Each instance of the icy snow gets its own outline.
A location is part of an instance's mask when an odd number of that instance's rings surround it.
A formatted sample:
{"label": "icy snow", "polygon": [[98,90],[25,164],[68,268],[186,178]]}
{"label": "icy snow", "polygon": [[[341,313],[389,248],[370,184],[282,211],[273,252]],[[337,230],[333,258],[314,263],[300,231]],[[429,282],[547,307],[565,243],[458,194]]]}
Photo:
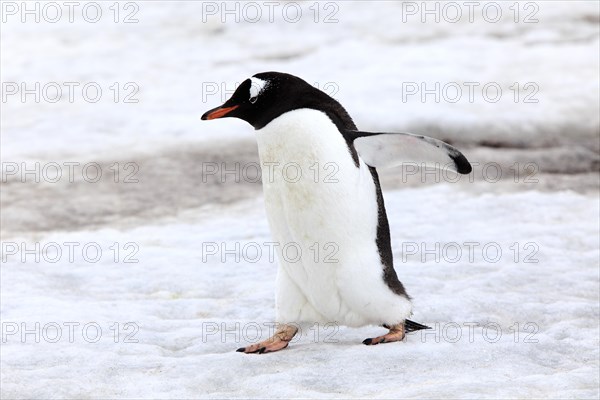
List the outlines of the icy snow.
{"label": "icy snow", "polygon": [[[361,130],[424,131],[461,143],[483,140],[516,146],[539,147],[570,145],[575,141],[597,146],[600,76],[598,3],[581,1],[538,1],[537,23],[516,23],[507,2],[500,22],[488,24],[479,13],[470,24],[464,7],[465,19],[456,24],[446,21],[422,23],[419,14],[402,22],[402,5],[397,2],[339,2],[335,23],[315,23],[311,3],[304,4],[303,18],[297,23],[285,23],[279,11],[272,24],[265,15],[257,24],[216,15],[203,15],[201,2],[139,2],[138,24],[114,24],[107,3],[104,18],[94,25],[77,18],[74,23],[21,24],[14,16],[2,25],[2,81],[54,83],[80,82],[74,104],[68,101],[68,89],[63,86],[63,99],[56,103],[20,103],[15,95],[2,106],[3,158],[53,158],[56,153],[95,155],[122,149],[144,151],[175,139],[197,141],[246,135],[241,123],[227,120],[217,126],[200,125],[198,119],[205,111],[222,103],[238,83],[260,71],[279,70],[298,75],[333,95],[347,108]],[[114,82],[139,84],[138,104],[114,103],[110,87]],[[436,101],[431,95],[422,101],[421,83],[431,90],[437,84],[448,85],[446,99],[454,98],[453,84],[463,91],[459,102]],[[81,87],[89,81],[99,82],[104,94],[97,104],[82,102]],[[486,83],[500,84],[503,93],[498,103],[486,102],[481,91]],[[512,85],[519,83],[520,100],[515,103]],[[468,83],[477,84],[472,102],[469,98]],[[414,83],[419,87],[418,95],[405,94]],[[321,3],[321,18],[332,12]],[[529,93],[537,103],[524,103]],[[524,87],[532,81],[540,90],[534,94],[535,86]],[[121,97],[132,92],[121,87]],[[521,9],[521,19],[531,11]],[[52,140],[45,140],[51,131]]]}
{"label": "icy snow", "polygon": [[[2,391],[5,398],[79,397],[110,398],[283,397],[471,398],[562,397],[592,398],[598,395],[598,199],[570,192],[548,193],[531,192],[494,195],[470,195],[447,184],[386,193],[391,224],[397,271],[415,301],[414,320],[434,326],[432,333],[412,333],[405,342],[366,347],[360,341],[384,330],[378,327],[351,329],[342,327],[332,336],[334,329],[304,330],[305,335],[283,352],[267,355],[244,355],[233,351],[254,339],[257,327],[265,338],[274,316],[274,287],[276,267],[262,244],[271,241],[260,199],[240,203],[223,214],[209,210],[189,214],[177,222],[120,231],[111,229],[44,235],[39,242],[98,242],[106,252],[97,264],[85,262],[77,250],[73,264],[64,254],[59,262],[22,263],[12,255],[2,267],[2,320],[24,322],[30,331],[40,321],[40,344],[31,333],[22,341],[19,334],[8,335],[2,347]],[[453,253],[437,262],[430,256],[422,263],[419,257],[401,255],[402,243],[425,243],[431,250],[436,244],[460,243],[463,253],[460,262],[452,263]],[[235,249],[235,242],[261,244],[263,253],[256,263],[252,251],[226,255],[226,262],[202,249],[207,244],[224,242],[228,249]],[[137,242],[139,263],[113,262],[112,243]],[[92,321],[104,330],[99,343],[88,343],[82,335],[82,326]],[[527,263],[524,257],[532,251],[522,252],[517,259],[509,247],[516,243],[522,248],[531,241],[539,248]],[[503,250],[499,262],[492,250],[487,256],[481,251],[484,244],[493,242]],[[123,343],[134,328],[123,330],[126,321],[139,325],[135,343]],[[54,321],[63,327],[61,341],[49,343],[56,331],[44,325]],[[65,322],[79,322],[71,344]],[[464,243],[478,242],[471,261]],[[121,323],[121,334],[115,344],[112,323]],[[96,338],[95,328],[89,328],[89,338]]]}
{"label": "icy snow", "polygon": [[[600,394],[598,149],[599,119],[599,6],[597,2],[539,1],[538,24],[515,24],[507,6],[501,22],[421,23],[416,16],[403,24],[399,2],[338,2],[337,24],[313,23],[308,1],[301,22],[221,22],[219,14],[203,23],[201,2],[139,1],[138,24],[90,23],[22,24],[13,18],[1,24],[1,82],[99,82],[104,90],[101,102],[1,102],[1,161],[97,161],[103,165],[136,160],[141,166],[139,184],[110,186],[110,176],[100,183],[21,184],[14,176],[2,183],[2,240],[5,245],[47,246],[46,254],[28,254],[25,262],[3,249],[1,270],[1,398],[598,398]],[[338,98],[363,130],[410,131],[452,141],[473,161],[496,160],[504,167],[535,161],[540,167],[538,184],[471,182],[422,186],[394,180],[394,171],[385,172],[384,192],[392,233],[396,270],[414,300],[414,320],[434,327],[433,331],[412,333],[405,342],[366,347],[360,341],[385,331],[381,328],[304,327],[302,337],[283,352],[260,356],[235,353],[235,349],[267,335],[273,321],[276,263],[268,255],[269,232],[258,187],[247,183],[221,185],[201,182],[201,161],[252,162],[255,156],[251,130],[244,122],[229,120],[200,122],[201,114],[225,101],[235,83],[266,70],[281,70],[300,76]],[[498,82],[504,94],[498,103],[463,98],[456,103],[402,96],[407,83],[423,83],[429,88],[439,83]],[[113,103],[109,85],[136,81],[140,89],[135,104]],[[103,251],[97,263],[85,260],[78,245],[71,263],[65,243],[97,244]],[[510,86],[519,81],[521,99],[529,93],[523,84],[536,82],[538,103],[515,103]],[[237,254],[209,255],[210,247],[223,245]],[[483,143],[514,147],[520,150],[473,147]],[[206,84],[215,84],[219,93],[206,95]],[[439,263],[429,253],[439,242]],[[572,185],[577,191],[554,189]],[[462,256],[453,263],[457,246]],[[254,261],[257,245],[263,254]],[[103,330],[95,343],[96,326]],[[247,251],[236,253],[235,243]]]}

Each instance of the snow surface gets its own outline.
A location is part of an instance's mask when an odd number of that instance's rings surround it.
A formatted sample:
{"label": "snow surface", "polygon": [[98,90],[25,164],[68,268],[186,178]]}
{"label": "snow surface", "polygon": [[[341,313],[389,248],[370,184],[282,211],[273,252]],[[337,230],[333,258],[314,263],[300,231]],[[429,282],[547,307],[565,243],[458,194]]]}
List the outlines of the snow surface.
{"label": "snow surface", "polygon": [[[139,1],[138,24],[111,23],[110,2],[102,3],[105,16],[99,23],[21,23],[12,18],[0,25],[1,82],[99,82],[105,92],[100,103],[62,100],[56,103],[6,100],[0,113],[2,162],[100,162],[105,172],[115,161],[139,163],[139,184],[112,184],[110,172],[99,182],[21,183],[15,175],[1,182],[2,225],[0,382],[1,398],[526,398],[596,398],[600,396],[599,133],[599,3],[564,1],[536,2],[538,24],[514,23],[505,1],[502,21],[420,23],[417,16],[402,23],[400,2],[336,2],[338,23],[313,23],[312,2],[302,4],[304,16],[297,24],[287,23],[276,13],[275,22],[222,22],[219,15],[203,19],[201,2]],[[396,170],[382,173],[398,274],[414,299],[415,321],[431,325],[435,330],[410,334],[406,342],[367,347],[360,341],[384,332],[383,328],[304,327],[304,336],[283,352],[262,356],[237,354],[234,350],[267,335],[274,316],[275,260],[269,259],[267,242],[271,242],[258,184],[203,182],[201,162],[253,162],[257,154],[250,126],[235,120],[200,122],[201,114],[225,101],[228,92],[204,96],[203,86],[215,84],[227,90],[258,71],[287,71],[318,85],[343,103],[362,130],[408,131],[452,141],[473,161],[502,163],[505,179],[496,184],[483,181],[421,185],[399,180]],[[421,101],[418,96],[402,99],[403,83],[499,83],[504,93],[500,101]],[[7,245],[58,243],[63,253],[58,262],[53,246],[35,262],[34,255],[9,255]],[[512,183],[509,167],[517,160],[521,165],[534,161],[539,167],[538,184]],[[115,82],[139,84],[138,104],[113,103],[108,87]],[[509,87],[516,82],[538,84],[537,103],[515,103]],[[207,245],[248,246],[245,257],[206,255]],[[98,263],[85,260],[80,250],[88,242],[104,249]],[[448,250],[438,263],[422,251],[436,247]],[[83,325],[96,323],[103,331],[97,343],[93,324],[82,336]],[[65,243],[79,242],[71,263]],[[39,344],[33,332],[21,337],[22,327],[35,331],[39,322]],[[456,242],[463,256],[453,263]],[[255,243],[263,255],[253,263]],[[473,259],[469,259],[470,242],[476,242]],[[321,19],[330,11],[320,2]],[[68,323],[74,323],[74,336],[70,341]],[[54,344],[57,323],[63,334]],[[475,147],[484,143],[512,148]],[[497,247],[503,251],[500,259],[493,263]]]}
{"label": "snow surface", "polygon": [[[197,141],[248,135],[243,122],[228,121],[215,125],[199,124],[201,114],[223,102],[235,85],[259,71],[279,70],[297,75],[335,96],[348,110],[361,130],[417,131],[463,143],[485,141],[523,147],[544,147],[582,142],[597,147],[600,76],[598,2],[579,1],[538,1],[537,23],[515,23],[509,2],[503,3],[502,20],[488,24],[479,12],[470,24],[466,7],[461,22],[421,22],[420,15],[403,19],[401,2],[331,2],[339,7],[335,23],[316,23],[308,1],[299,23],[286,23],[282,16],[283,4],[269,23],[267,8],[259,22],[251,23],[240,14],[229,16],[203,14],[202,2],[139,1],[138,24],[114,24],[107,2],[102,20],[94,25],[76,17],[74,23],[21,23],[12,16],[2,26],[2,81],[34,83],[99,82],[104,94],[99,103],[88,104],[77,90],[74,103],[68,102],[67,89],[58,103],[6,101],[2,112],[3,158],[53,158],[58,154],[93,154],[148,149],[175,140]],[[417,94],[403,99],[403,83],[433,86],[457,83],[465,93],[457,103],[427,97],[424,104]],[[109,86],[115,82],[139,84],[138,104],[113,103]],[[489,82],[500,84],[504,94],[497,103],[485,102],[480,89]],[[533,97],[539,103],[522,103],[532,90],[523,86],[532,81],[540,90]],[[471,103],[464,82],[480,84]],[[516,104],[510,87],[518,81],[521,98]],[[332,12],[321,3],[319,22]],[[207,95],[208,86],[220,88],[217,94]],[[520,21],[532,10],[521,8]]]}
{"label": "snow surface", "polygon": [[[306,335],[283,352],[260,356],[233,352],[253,339],[257,325],[265,338],[274,316],[275,265],[265,253],[254,263],[255,253],[229,254],[224,264],[219,257],[203,254],[203,243],[223,242],[232,250],[236,242],[261,244],[271,241],[260,199],[240,203],[223,213],[208,209],[188,214],[176,221],[121,231],[111,229],[42,235],[40,242],[98,242],[107,254],[96,264],[84,262],[79,254],[73,264],[64,256],[58,263],[23,263],[11,256],[2,268],[2,321],[26,322],[28,330],[54,321],[64,327],[61,340],[53,344],[28,334],[23,342],[18,334],[8,336],[2,347],[2,398],[162,398],[241,397],[514,398],[593,398],[598,396],[598,199],[570,192],[546,193],[530,192],[494,195],[470,195],[447,184],[386,193],[398,274],[415,300],[414,320],[437,327],[431,334],[412,333],[406,342],[366,347],[360,341],[384,331],[377,327],[351,329],[342,327],[326,342],[333,330],[320,329],[317,342],[314,330],[304,330]],[[459,263],[429,258],[424,263],[412,256],[402,263],[401,242],[423,242],[431,249],[435,243],[460,243],[464,253]],[[138,263],[114,263],[109,247],[114,242],[139,244]],[[125,343],[124,330],[114,344],[113,322],[138,324],[137,343]],[[533,258],[539,262],[526,263],[522,253],[516,263],[510,247],[515,241],[522,247],[532,241],[539,249]],[[99,343],[89,343],[82,337],[82,325],[94,321],[104,329]],[[497,243],[504,252],[497,263],[486,260],[480,250],[485,243]],[[470,262],[464,242],[481,242]],[[71,344],[65,322],[80,322]],[[46,336],[54,339],[55,333],[49,325]],[[494,325],[502,329],[498,338]],[[96,337],[93,327],[88,336]]]}

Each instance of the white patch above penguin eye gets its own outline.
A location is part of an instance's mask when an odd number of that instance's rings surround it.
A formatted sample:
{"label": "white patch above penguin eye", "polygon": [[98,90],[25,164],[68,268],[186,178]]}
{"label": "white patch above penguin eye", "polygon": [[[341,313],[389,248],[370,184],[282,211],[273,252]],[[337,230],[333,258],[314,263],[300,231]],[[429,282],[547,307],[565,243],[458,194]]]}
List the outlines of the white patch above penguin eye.
{"label": "white patch above penguin eye", "polygon": [[269,82],[255,77],[251,77],[250,79],[251,81],[251,85],[249,91],[250,96],[249,101],[253,104],[257,101],[258,97],[258,96],[264,89],[267,85],[268,83]]}

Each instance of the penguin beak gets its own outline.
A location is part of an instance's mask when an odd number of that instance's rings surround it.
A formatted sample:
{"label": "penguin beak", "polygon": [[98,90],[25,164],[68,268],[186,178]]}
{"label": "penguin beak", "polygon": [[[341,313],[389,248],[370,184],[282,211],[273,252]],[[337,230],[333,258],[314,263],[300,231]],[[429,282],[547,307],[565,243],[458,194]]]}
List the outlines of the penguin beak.
{"label": "penguin beak", "polygon": [[202,114],[201,120],[210,120],[225,117],[231,112],[240,106],[236,105],[235,105],[230,107],[226,107],[220,106],[215,108],[208,111],[203,115]]}

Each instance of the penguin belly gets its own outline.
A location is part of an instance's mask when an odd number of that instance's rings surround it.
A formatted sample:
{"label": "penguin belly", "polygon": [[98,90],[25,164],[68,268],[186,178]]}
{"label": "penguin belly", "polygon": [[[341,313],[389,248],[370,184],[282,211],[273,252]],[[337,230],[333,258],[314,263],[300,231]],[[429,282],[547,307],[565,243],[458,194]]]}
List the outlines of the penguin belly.
{"label": "penguin belly", "polygon": [[375,182],[366,164],[361,160],[358,168],[354,163],[348,145],[336,126],[325,113],[311,109],[298,109],[283,114],[256,132],[261,166],[266,211],[279,262],[277,282],[277,321],[283,323],[334,323],[354,327],[372,324],[399,324],[410,316],[412,307],[409,299],[394,293],[383,279],[383,267],[376,241],[378,218],[378,208]]}

